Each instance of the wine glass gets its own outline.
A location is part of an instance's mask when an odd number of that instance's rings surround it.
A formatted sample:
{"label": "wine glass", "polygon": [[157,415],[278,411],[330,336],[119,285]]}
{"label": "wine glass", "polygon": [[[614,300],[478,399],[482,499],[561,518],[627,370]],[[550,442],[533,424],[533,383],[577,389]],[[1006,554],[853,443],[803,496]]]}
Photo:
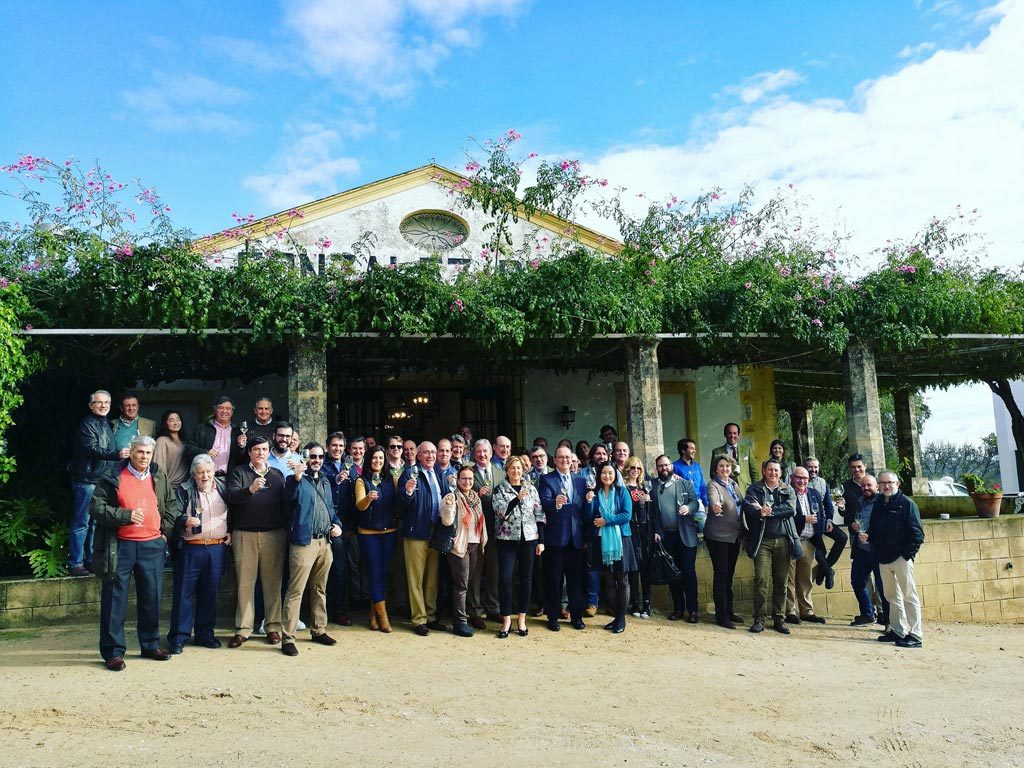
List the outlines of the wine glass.
{"label": "wine glass", "polygon": [[304,448],[301,452],[302,463],[308,463],[310,454],[309,448]]}
{"label": "wine glass", "polygon": [[587,490],[592,491],[596,489],[597,481],[594,471],[590,471],[587,475],[586,480],[586,486]]}
{"label": "wine glass", "polygon": [[240,431],[242,435],[247,435],[248,429],[248,425],[246,420],[242,420],[240,427]]}
{"label": "wine glass", "polygon": [[458,479],[456,473],[448,474],[447,481],[449,488],[452,492],[456,491]]}

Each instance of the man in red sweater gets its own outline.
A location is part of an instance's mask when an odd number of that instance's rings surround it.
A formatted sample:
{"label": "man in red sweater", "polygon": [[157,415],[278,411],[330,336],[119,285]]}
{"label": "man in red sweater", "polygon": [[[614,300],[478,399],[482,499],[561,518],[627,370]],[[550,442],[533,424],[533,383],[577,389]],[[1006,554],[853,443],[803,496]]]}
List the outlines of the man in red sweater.
{"label": "man in red sweater", "polygon": [[169,654],[158,646],[160,609],[165,548],[174,528],[176,505],[172,487],[165,473],[151,461],[156,441],[150,436],[136,436],[131,442],[129,459],[121,462],[119,469],[101,478],[92,499],[90,513],[96,522],[93,570],[102,580],[100,634],[100,651],[108,671],[123,671],[125,648],[124,624],[127,610],[129,580],[134,576],[137,600],[138,637],[143,657],[160,661],[169,660]]}

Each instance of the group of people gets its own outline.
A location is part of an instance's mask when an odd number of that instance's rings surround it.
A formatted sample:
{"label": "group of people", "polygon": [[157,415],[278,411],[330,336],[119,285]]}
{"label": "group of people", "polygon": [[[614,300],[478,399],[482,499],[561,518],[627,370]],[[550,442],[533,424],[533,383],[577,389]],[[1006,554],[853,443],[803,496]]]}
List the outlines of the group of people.
{"label": "group of people", "polygon": [[[788,635],[788,624],[825,621],[813,611],[813,583],[833,588],[834,567],[850,538],[832,516],[837,505],[853,538],[851,579],[861,608],[854,625],[876,621],[871,579],[886,629],[881,638],[909,648],[921,645],[920,604],[913,581],[913,558],[924,539],[919,514],[891,471],[870,477],[860,456],[850,457],[851,473],[835,503],[813,457],[791,467],[781,441],[772,442],[770,457],[758,464],[735,423],[725,425],[725,444],[713,450],[709,476],[696,460],[696,442],[686,437],[678,442],[679,459],[657,456],[653,477],[608,424],[593,445],[561,440],[549,459],[547,441],[538,437],[527,452],[514,453],[508,437],[474,440],[468,425],[435,443],[390,436],[380,445],[370,436],[347,437],[340,430],[300,446],[293,425],[275,418],[270,399],[259,398],[250,420],[236,426],[231,398],[219,398],[212,416],[185,438],[180,412],[168,410],[157,425],[142,422],[134,394],[121,397],[119,419],[109,421],[110,393],[94,392],[77,434],[69,570],[75,576],[92,571],[102,578],[100,650],[108,670],[123,670],[129,580],[136,579],[139,642],[144,657],[163,661],[183,651],[186,643],[220,648],[214,633],[219,579],[233,559],[237,586],[235,628],[227,647],[238,648],[258,633],[288,656],[298,656],[299,613],[306,595],[311,641],[334,646],[327,622],[349,627],[350,593],[365,593],[370,630],[392,632],[388,597],[406,599],[413,632],[449,631],[440,614],[448,606],[456,635],[469,637],[493,620],[499,638],[528,635],[528,615],[544,616],[548,630],[585,629],[584,618],[596,616],[603,582],[611,634],[625,631],[627,614],[643,619],[651,616],[652,563],[658,558],[674,563],[680,576],[669,580],[673,621],[698,622],[696,558],[702,538],[713,562],[715,622],[730,630],[743,620],[733,608],[733,578],[741,547],[754,562],[754,633],[769,624]],[[174,579],[170,626],[162,648],[158,628],[164,557],[173,557]]]}

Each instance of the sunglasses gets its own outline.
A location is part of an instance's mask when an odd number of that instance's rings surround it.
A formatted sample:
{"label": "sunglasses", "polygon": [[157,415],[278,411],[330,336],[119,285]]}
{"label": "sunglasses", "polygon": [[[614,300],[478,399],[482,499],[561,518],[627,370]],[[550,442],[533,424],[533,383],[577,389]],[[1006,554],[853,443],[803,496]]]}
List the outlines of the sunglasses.
{"label": "sunglasses", "polygon": [[321,462],[324,458],[324,455],[322,454],[311,454],[307,457],[310,461],[317,460],[321,460]]}
{"label": "sunglasses", "polygon": [[403,446],[401,445],[389,445],[388,448],[390,450],[401,450]]}

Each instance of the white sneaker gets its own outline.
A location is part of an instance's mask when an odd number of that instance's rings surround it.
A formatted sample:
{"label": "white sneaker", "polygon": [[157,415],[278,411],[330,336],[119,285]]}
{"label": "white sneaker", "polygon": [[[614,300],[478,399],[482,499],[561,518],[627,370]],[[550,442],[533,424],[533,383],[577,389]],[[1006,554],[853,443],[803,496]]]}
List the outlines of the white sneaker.
{"label": "white sneaker", "polygon": [[641,612],[640,614],[640,618],[645,619],[649,619],[650,617],[650,613],[646,612]]}
{"label": "white sneaker", "polygon": [[641,618],[642,614],[638,611],[634,611],[631,615],[636,618]]}
{"label": "white sneaker", "polygon": [[262,636],[266,634],[265,629],[265,620],[260,623],[258,628],[254,629],[253,634]]}
{"label": "white sneaker", "polygon": [[296,626],[296,630],[299,631],[304,630],[308,627],[307,626],[300,618],[297,622]]}

